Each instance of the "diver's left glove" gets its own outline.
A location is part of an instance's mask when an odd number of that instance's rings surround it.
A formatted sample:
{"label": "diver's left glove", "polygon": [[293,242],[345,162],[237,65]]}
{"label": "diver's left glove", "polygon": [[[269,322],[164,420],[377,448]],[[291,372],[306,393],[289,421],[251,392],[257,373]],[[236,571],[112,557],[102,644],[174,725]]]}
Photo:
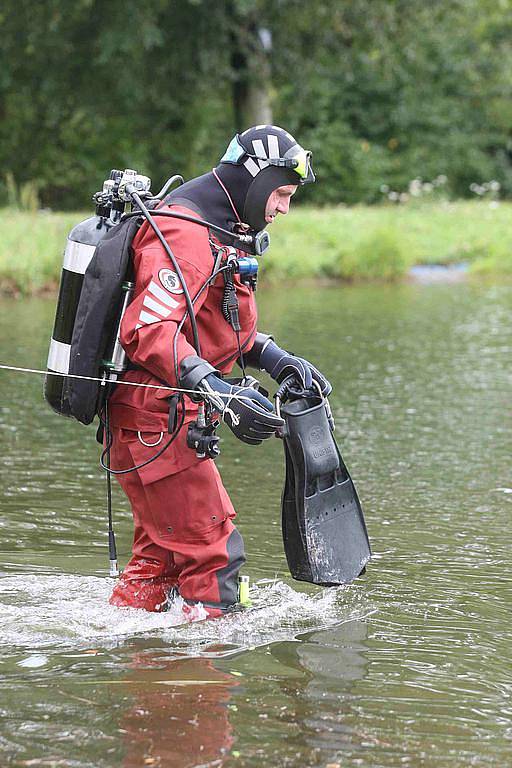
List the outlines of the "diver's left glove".
{"label": "diver's left glove", "polygon": [[325,398],[333,391],[331,384],[316,367],[306,360],[291,354],[279,347],[270,336],[258,333],[253,346],[248,354],[244,356],[245,364],[256,366],[267,372],[276,382],[281,383],[290,376],[294,376],[302,389],[311,389],[314,381],[318,384]]}
{"label": "diver's left glove", "polygon": [[180,386],[190,390],[195,390],[211,404],[238,439],[252,445],[260,444],[263,440],[271,437],[284,426],[284,420],[276,415],[272,403],[257,390],[252,387],[230,384],[219,377],[216,369],[203,359],[193,355],[185,358],[180,365]]}

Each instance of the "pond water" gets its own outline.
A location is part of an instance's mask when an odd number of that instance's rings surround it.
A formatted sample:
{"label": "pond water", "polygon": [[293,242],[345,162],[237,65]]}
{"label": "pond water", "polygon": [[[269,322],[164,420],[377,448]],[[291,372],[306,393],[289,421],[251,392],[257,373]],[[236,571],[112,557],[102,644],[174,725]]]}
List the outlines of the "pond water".
{"label": "pond water", "polygon": [[[239,514],[238,525],[245,538],[255,611],[179,627],[171,614],[153,615],[107,606],[113,582],[108,576],[105,487],[93,431],[53,414],[42,400],[42,376],[0,372],[0,427],[2,438],[0,532],[0,764],[16,766],[71,766],[75,768],[226,766],[478,766],[510,764],[512,749],[512,534],[511,419],[512,287],[458,283],[361,287],[267,287],[258,293],[262,330],[272,331],[282,344],[314,361],[334,383],[332,402],[340,448],[360,492],[374,553],[366,575],[347,588],[323,589],[293,582],[287,570],[280,533],[280,499],[284,466],[280,441],[254,448],[240,444],[225,429],[218,463]],[[0,363],[44,368],[54,312],[53,300],[0,301]],[[131,526],[128,504],[115,488],[115,522],[121,563],[129,557]]]}

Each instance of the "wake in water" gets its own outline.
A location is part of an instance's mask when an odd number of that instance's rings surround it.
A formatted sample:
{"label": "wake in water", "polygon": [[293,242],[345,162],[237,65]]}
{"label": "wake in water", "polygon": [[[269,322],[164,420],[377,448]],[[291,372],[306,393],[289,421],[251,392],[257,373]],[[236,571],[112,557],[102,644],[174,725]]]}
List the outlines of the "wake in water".
{"label": "wake in water", "polygon": [[331,626],[355,619],[360,619],[372,612],[357,586],[322,589],[312,595],[296,591],[282,581],[256,583],[251,590],[252,608],[246,611],[229,614],[219,619],[183,624],[183,615],[177,606],[164,613],[150,613],[136,609],[112,607],[107,602],[114,583],[110,579],[69,575],[19,575],[0,579],[0,604],[2,615],[0,630],[0,646],[40,648],[52,646],[83,647],[93,644],[112,648],[134,636],[142,634],[177,644],[183,653],[192,651],[207,656],[220,656],[272,642],[294,639],[298,634]]}

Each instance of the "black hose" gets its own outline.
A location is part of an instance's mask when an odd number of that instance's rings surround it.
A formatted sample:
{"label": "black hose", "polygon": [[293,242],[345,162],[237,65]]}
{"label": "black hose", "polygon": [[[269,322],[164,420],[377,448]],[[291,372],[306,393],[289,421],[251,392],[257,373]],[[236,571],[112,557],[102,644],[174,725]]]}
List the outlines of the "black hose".
{"label": "black hose", "polygon": [[[173,432],[171,439],[153,456],[141,464],[122,470],[112,470],[109,465],[110,450],[112,443],[112,434],[109,427],[108,408],[108,401],[105,402],[105,418],[104,422],[106,437],[106,446],[100,457],[100,465],[107,473],[108,479],[112,475],[122,475],[139,469],[147,465],[161,456],[164,452],[173,442],[183,425],[185,417],[185,408],[183,395],[179,395],[179,400],[182,410],[182,416],[179,424]],[[226,270],[226,266],[216,269],[201,287],[192,300],[193,305],[199,297],[209,284],[219,274]],[[179,375],[176,358],[176,350],[177,338],[188,315],[187,309],[177,328],[174,340],[175,348],[175,368],[176,378],[178,382]]]}
{"label": "black hose", "polygon": [[[107,490],[108,533],[108,546],[109,552],[110,576],[117,576],[119,573],[118,567],[117,552],[115,536],[113,525],[112,500],[111,473],[108,470],[106,474]],[[105,401],[105,426],[107,433],[110,432],[108,405],[108,391]],[[110,468],[110,455],[111,441],[106,450],[106,467]],[[108,383],[106,386],[109,387]]]}
{"label": "black hose", "polygon": [[175,181],[179,181],[181,186],[184,182],[184,178],[179,174],[175,174],[166,181],[164,185],[155,197],[155,199],[162,200],[163,198]]}
{"label": "black hose", "polygon": [[[177,357],[177,347],[178,337],[189,314],[188,307],[177,327],[173,342],[173,355],[175,370],[176,383],[179,384],[179,373]],[[192,303],[194,305],[203,292],[217,276],[228,269],[229,269],[228,265],[223,266],[214,271],[210,276],[203,284],[194,297]]]}
{"label": "black hose", "polygon": [[[246,252],[254,253],[254,236],[247,234],[230,232],[230,231],[205,220],[190,215],[178,213],[170,211],[157,210],[153,212],[153,216],[161,216],[178,219],[197,224],[212,230],[212,231],[222,235],[229,241],[227,244],[240,249]],[[123,214],[123,220],[129,218],[141,215],[136,211],[134,212]],[[127,189],[131,186],[127,184]]]}
{"label": "black hose", "polygon": [[198,357],[201,357],[201,351],[199,337],[196,320],[194,315],[192,302],[188,288],[178,263],[169,245],[158,227],[132,184],[126,184],[126,191],[138,206],[164,248],[171,261],[182,286],[187,308],[191,321],[194,344]]}
{"label": "black hose", "polygon": [[112,434],[110,430],[106,431],[106,446],[100,457],[100,466],[110,475],[122,475],[142,468],[161,456],[168,447],[174,442],[184,423],[186,413],[182,395],[179,395],[180,401],[182,408],[182,412],[180,422],[175,429],[171,437],[157,453],[144,462],[129,468],[117,470],[113,470],[109,466],[105,462],[105,458],[109,457],[112,444]]}

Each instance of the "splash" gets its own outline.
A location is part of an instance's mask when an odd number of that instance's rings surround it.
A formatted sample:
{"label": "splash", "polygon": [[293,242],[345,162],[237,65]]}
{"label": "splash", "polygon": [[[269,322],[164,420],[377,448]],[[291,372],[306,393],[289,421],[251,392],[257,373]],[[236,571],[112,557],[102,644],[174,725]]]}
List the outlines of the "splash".
{"label": "splash", "polygon": [[19,575],[0,579],[0,604],[2,611],[2,622],[0,628],[0,647],[6,645],[28,648],[98,646],[112,648],[136,636],[155,637],[175,645],[183,654],[193,652],[209,656],[222,656],[264,644],[294,638],[299,634],[363,617],[372,611],[358,587],[343,587],[318,590],[313,594],[297,591],[283,581],[259,582],[251,588],[252,607],[248,611],[236,612],[214,620],[203,620],[207,613],[199,606],[194,622],[183,625],[183,614],[177,602],[165,613],[150,613],[136,609],[112,607],[107,602],[114,583],[111,579],[70,575]]}

